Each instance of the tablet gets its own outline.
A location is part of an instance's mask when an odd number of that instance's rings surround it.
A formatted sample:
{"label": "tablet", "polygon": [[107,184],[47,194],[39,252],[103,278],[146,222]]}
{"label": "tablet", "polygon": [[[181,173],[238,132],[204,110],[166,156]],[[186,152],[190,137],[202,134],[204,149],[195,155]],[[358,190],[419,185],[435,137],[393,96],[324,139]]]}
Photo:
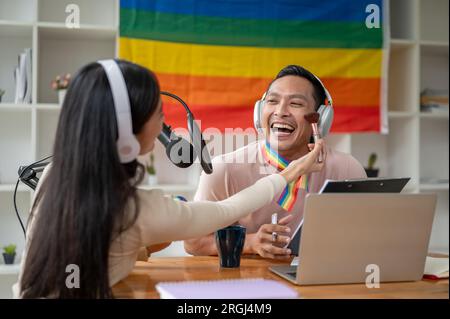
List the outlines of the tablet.
{"label": "tablet", "polygon": [[[322,188],[318,193],[400,193],[411,177],[405,177],[403,178],[372,178],[360,179],[338,180],[326,180]],[[292,255],[298,256],[303,219],[291,238],[291,240],[285,247],[291,249]]]}
{"label": "tablet", "polygon": [[397,193],[401,192],[404,187],[410,179],[410,177],[405,177],[401,178],[371,178],[361,179],[339,180],[326,180],[322,188],[318,193]]}

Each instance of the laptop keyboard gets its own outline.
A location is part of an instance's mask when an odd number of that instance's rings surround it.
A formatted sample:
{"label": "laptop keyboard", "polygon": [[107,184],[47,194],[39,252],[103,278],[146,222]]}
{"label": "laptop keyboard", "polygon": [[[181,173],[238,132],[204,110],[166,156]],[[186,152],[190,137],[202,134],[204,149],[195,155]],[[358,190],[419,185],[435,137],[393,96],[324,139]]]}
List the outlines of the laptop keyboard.
{"label": "laptop keyboard", "polygon": [[287,272],[286,275],[289,275],[287,276],[294,278],[292,279],[296,279],[296,272]]}

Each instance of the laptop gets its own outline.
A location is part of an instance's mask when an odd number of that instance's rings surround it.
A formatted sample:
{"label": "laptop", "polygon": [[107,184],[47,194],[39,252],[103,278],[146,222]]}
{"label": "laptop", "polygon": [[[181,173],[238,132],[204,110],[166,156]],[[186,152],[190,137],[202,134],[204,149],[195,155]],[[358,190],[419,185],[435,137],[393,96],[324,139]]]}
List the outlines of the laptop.
{"label": "laptop", "polygon": [[297,266],[273,266],[269,268],[274,273],[298,285],[364,283],[369,273],[365,268],[374,264],[379,267],[380,282],[415,281],[422,279],[436,205],[436,194],[352,193],[331,194],[308,194],[305,200],[304,217],[299,252],[299,262]]}

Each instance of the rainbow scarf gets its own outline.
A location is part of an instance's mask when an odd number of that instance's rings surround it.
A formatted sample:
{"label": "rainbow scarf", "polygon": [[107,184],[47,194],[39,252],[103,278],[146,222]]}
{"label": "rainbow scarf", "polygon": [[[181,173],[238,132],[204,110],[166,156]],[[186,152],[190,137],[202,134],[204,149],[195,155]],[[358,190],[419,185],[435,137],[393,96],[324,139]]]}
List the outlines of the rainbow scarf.
{"label": "rainbow scarf", "polygon": [[[309,189],[308,177],[307,175],[303,175],[296,181],[289,183],[285,188],[276,203],[284,209],[289,212],[291,211],[297,199],[298,191],[300,188],[305,189],[308,193]],[[284,169],[289,165],[290,161],[284,158],[271,148],[269,143],[266,141],[262,147],[262,154],[266,162],[275,167],[280,171]]]}

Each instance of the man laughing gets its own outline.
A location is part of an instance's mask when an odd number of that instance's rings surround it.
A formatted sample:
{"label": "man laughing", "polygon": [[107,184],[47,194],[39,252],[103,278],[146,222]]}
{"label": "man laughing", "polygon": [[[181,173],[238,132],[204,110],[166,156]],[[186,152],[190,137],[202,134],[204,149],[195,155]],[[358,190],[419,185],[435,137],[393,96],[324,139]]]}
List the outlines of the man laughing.
{"label": "man laughing", "polygon": [[[250,144],[233,152],[216,157],[213,161],[214,173],[210,175],[202,174],[194,200],[221,201],[249,186],[262,177],[275,172],[284,165],[307,154],[310,150],[310,142],[312,134],[311,124],[305,120],[304,116],[318,110],[325,102],[327,97],[325,89],[319,79],[303,67],[290,65],[282,69],[271,83],[263,98],[260,125],[265,139]],[[294,232],[299,226],[303,217],[304,200],[307,193],[318,193],[324,183],[328,179],[338,180],[358,178],[366,178],[366,174],[361,164],[350,155],[325,147],[324,158],[325,165],[321,171],[302,177],[300,181],[280,194],[280,199],[271,203],[236,222],[247,229],[243,254],[257,254],[265,258],[286,259],[296,253],[285,247]],[[217,255],[217,250],[213,234],[204,237],[187,240],[183,243],[187,252],[194,255]],[[271,224],[271,215],[277,213],[279,219],[278,224]],[[279,235],[275,237],[271,234],[276,233]]]}

